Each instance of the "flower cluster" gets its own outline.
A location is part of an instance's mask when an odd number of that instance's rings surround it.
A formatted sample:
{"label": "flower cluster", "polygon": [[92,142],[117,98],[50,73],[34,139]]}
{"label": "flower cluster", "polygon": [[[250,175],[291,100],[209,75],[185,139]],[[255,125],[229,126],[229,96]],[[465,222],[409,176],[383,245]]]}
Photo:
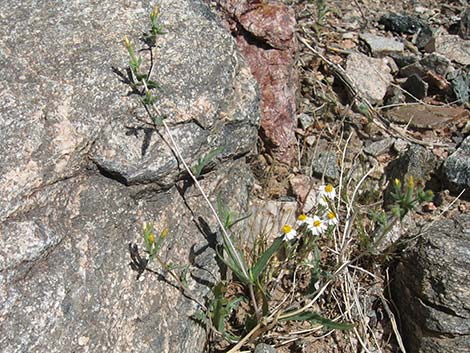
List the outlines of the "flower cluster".
{"label": "flower cluster", "polygon": [[298,234],[304,231],[314,236],[318,236],[322,234],[330,227],[334,227],[338,222],[338,218],[336,212],[330,207],[334,202],[336,196],[336,192],[332,184],[320,185],[317,201],[319,206],[309,215],[305,214],[300,214],[297,219],[296,225],[299,226],[297,230],[293,229],[290,225],[285,225],[282,229],[282,235],[286,241],[292,240],[298,236]]}

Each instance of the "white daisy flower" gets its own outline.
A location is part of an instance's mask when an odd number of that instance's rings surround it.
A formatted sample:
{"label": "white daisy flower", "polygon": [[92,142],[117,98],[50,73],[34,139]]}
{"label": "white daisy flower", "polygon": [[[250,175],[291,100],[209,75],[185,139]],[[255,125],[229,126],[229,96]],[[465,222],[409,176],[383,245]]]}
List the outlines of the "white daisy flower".
{"label": "white daisy flower", "polygon": [[338,223],[338,219],[336,213],[330,210],[326,213],[325,221],[329,226],[336,225]]}
{"label": "white daisy flower", "polygon": [[304,224],[308,225],[313,223],[313,219],[304,214],[300,214],[297,219],[296,225],[301,226]]}
{"label": "white daisy flower", "polygon": [[330,200],[334,200],[334,199],[336,196],[336,192],[332,184],[325,184],[320,186],[319,191],[320,197],[325,197]]}
{"label": "white daisy flower", "polygon": [[284,240],[290,241],[291,240],[295,238],[296,238],[297,234],[296,230],[294,230],[291,226],[286,224],[282,227],[282,231],[283,235],[280,236],[284,236]]}
{"label": "white daisy flower", "polygon": [[327,196],[324,195],[320,193],[318,196],[317,200],[318,204],[319,204],[324,207],[329,207],[328,200]]}
{"label": "white daisy flower", "polygon": [[317,236],[322,234],[327,228],[327,224],[323,221],[317,216],[315,216],[314,215],[312,224],[308,226],[308,228],[314,236]]}

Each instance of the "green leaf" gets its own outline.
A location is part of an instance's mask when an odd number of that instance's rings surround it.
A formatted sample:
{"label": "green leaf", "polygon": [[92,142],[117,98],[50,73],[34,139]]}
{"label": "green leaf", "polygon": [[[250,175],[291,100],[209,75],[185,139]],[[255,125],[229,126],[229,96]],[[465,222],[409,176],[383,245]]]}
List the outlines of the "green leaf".
{"label": "green leaf", "polygon": [[[231,228],[236,224],[246,219],[251,216],[251,213],[249,213],[240,217],[236,218],[234,213],[229,210],[227,206],[223,202],[221,193],[219,192],[217,196],[217,208],[218,214],[220,218],[221,219],[225,229],[229,229]],[[234,220],[232,219],[237,218]]]}
{"label": "green leaf", "polygon": [[135,73],[135,75],[138,81],[142,81],[147,79],[147,74],[137,73]]}
{"label": "green leaf", "polygon": [[164,118],[166,117],[163,116],[152,116],[153,123],[157,126],[162,126]]}
{"label": "green leaf", "polygon": [[205,312],[201,311],[202,310],[197,310],[193,315],[193,319],[194,319],[199,323],[206,327],[210,327],[210,319]]}
{"label": "green leaf", "polygon": [[146,81],[148,89],[154,89],[159,88],[159,86],[156,82],[152,80],[148,80],[147,83]]}
{"label": "green leaf", "polygon": [[187,288],[188,283],[187,282],[187,275],[189,271],[189,265],[185,265],[180,275],[180,280],[183,285],[184,288]]}
{"label": "green leaf", "polygon": [[224,296],[226,288],[223,282],[219,282],[213,289],[214,297],[214,302],[212,314],[212,322],[215,328],[220,332],[224,332],[224,328],[225,318],[227,314],[226,305],[228,301]]}
{"label": "green leaf", "polygon": [[192,171],[195,176],[196,177],[200,176],[203,170],[207,165],[209,163],[218,155],[222,153],[224,151],[224,147],[219,147],[211,151],[204,156],[200,158],[199,159],[196,165],[191,168]]}
{"label": "green leaf", "polygon": [[276,253],[283,243],[283,237],[279,237],[274,240],[274,241],[272,245],[262,254],[254,266],[252,267],[251,272],[252,275],[254,280],[258,280],[259,277],[266,267],[270,259],[274,253]]}
{"label": "green leaf", "polygon": [[[324,328],[328,329],[332,329],[347,330],[351,329],[355,326],[353,324],[341,322],[336,322],[322,316],[317,313],[313,312],[307,312],[309,311],[281,319],[280,321],[308,321],[313,324],[322,324]],[[288,313],[285,314],[288,315]]]}
{"label": "green leaf", "polygon": [[[229,256],[229,258],[224,258],[224,256],[217,251],[217,254],[221,260],[225,263],[238,278],[240,280],[246,284],[252,283],[251,282],[251,280],[245,276],[239,265],[237,264],[236,259],[234,261],[234,256]],[[228,251],[225,245],[224,244],[224,249]]]}

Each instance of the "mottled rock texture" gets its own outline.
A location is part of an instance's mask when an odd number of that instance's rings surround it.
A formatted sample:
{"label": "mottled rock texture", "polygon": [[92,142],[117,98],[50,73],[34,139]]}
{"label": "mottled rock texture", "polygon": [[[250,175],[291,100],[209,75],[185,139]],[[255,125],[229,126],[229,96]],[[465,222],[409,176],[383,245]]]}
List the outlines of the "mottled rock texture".
{"label": "mottled rock texture", "polygon": [[222,10],[221,14],[226,26],[232,33],[236,39],[238,45],[260,87],[261,93],[261,111],[262,115],[261,132],[267,150],[271,152],[277,161],[289,164],[296,158],[295,151],[296,141],[294,131],[296,123],[295,115],[296,107],[295,99],[296,83],[296,76],[294,68],[295,53],[296,49],[295,30],[296,21],[294,12],[291,8],[277,1],[253,1],[217,0],[216,2]]}
{"label": "mottled rock texture", "polygon": [[421,236],[415,245],[411,247],[403,256],[397,268],[393,289],[394,300],[400,311],[402,326],[402,334],[409,352],[424,353],[438,353],[467,352],[470,345],[470,309],[468,305],[470,301],[470,215],[460,215],[454,219],[442,220],[436,223]]}
{"label": "mottled rock texture", "polygon": [[386,203],[389,204],[393,201],[391,194],[394,190],[393,183],[394,179],[399,179],[404,184],[408,183],[410,177],[413,177],[415,184],[422,187],[425,187],[435,173],[439,166],[439,162],[436,156],[424,147],[419,145],[410,145],[407,150],[400,154],[398,158],[389,163],[386,169],[387,178],[390,182],[386,190],[385,199]]}
{"label": "mottled rock texture", "polygon": [[[185,181],[187,177],[170,148],[165,133],[147,124],[145,111],[137,100],[128,96],[129,88],[121,81],[126,76],[127,54],[121,42],[126,33],[136,43],[148,26],[148,15],[154,5],[146,1],[129,0],[77,1],[60,2],[27,0],[13,3],[0,0],[0,157],[0,323],[0,352],[201,352],[206,333],[188,317],[198,308],[160,276],[147,273],[138,282],[129,265],[128,242],[142,243],[141,235],[143,222],[153,221],[158,229],[171,228],[162,257],[179,263],[191,258],[194,268],[203,267],[217,275],[212,247],[216,226],[199,193]],[[204,4],[197,0],[161,0],[160,19],[166,33],[160,37],[155,77],[160,86],[158,104],[189,165],[193,165],[199,157],[221,145],[225,150],[201,181],[214,200],[219,191],[234,209],[242,210],[247,204],[251,178],[244,157],[254,150],[259,122],[258,96],[255,81],[238,52],[234,41]],[[195,271],[189,282],[192,289],[201,297],[209,290],[208,283],[214,279],[204,271]],[[210,229],[200,226],[205,221]],[[145,59],[148,52],[139,52]]]}
{"label": "mottled rock texture", "polygon": [[444,162],[442,170],[443,170],[443,175],[446,185],[455,193],[459,193],[465,190],[463,197],[470,199],[470,136],[467,136],[456,151]]}
{"label": "mottled rock texture", "polygon": [[353,82],[358,91],[369,101],[373,104],[381,103],[386,93],[388,87],[393,78],[393,77],[390,73],[391,70],[387,64],[387,59],[385,58],[381,59],[371,58],[361,53],[351,53],[348,57],[346,67],[346,72]]}

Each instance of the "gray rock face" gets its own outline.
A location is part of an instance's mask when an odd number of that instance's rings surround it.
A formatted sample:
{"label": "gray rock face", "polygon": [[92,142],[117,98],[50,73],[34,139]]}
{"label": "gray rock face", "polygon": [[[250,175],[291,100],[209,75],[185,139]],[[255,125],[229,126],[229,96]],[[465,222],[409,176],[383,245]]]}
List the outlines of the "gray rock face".
{"label": "gray rock face", "polygon": [[[126,33],[135,43],[147,26],[151,3],[136,0],[124,1],[39,2],[28,0],[16,3],[0,0],[0,141],[0,312],[0,352],[199,352],[206,335],[189,317],[198,307],[160,277],[146,272],[138,282],[129,265],[128,242],[142,243],[142,223],[153,222],[158,230],[169,227],[170,233],[162,257],[179,264],[192,258],[194,269],[201,266],[215,272],[212,234],[201,234],[198,228],[199,214],[215,232],[215,222],[197,191],[184,183],[185,173],[169,147],[164,131],[154,131],[140,102],[127,96],[129,89],[116,72],[126,73],[127,54],[120,42]],[[243,157],[254,150],[259,122],[258,97],[255,82],[238,53],[233,40],[199,0],[159,1],[162,23],[166,33],[160,37],[155,77],[160,87],[158,104],[188,164],[193,166],[198,158],[217,147],[224,146],[224,151],[201,183],[213,200],[220,191],[231,207],[240,210],[247,206],[251,177]],[[205,280],[213,280],[204,272],[195,272],[188,284],[201,299],[209,289]]]}
{"label": "gray rock face", "polygon": [[443,172],[445,181],[452,191],[459,193],[464,189],[467,189],[464,196],[469,197],[470,195],[470,136],[468,136],[461,144],[459,148],[443,163]]}
{"label": "gray rock face", "polygon": [[397,268],[396,277],[393,287],[394,300],[400,310],[403,328],[402,332],[410,352],[425,353],[437,353],[466,352],[470,346],[470,309],[468,305],[470,301],[470,215],[461,215],[454,219],[439,221],[421,236],[417,244],[410,249],[403,257]]}

